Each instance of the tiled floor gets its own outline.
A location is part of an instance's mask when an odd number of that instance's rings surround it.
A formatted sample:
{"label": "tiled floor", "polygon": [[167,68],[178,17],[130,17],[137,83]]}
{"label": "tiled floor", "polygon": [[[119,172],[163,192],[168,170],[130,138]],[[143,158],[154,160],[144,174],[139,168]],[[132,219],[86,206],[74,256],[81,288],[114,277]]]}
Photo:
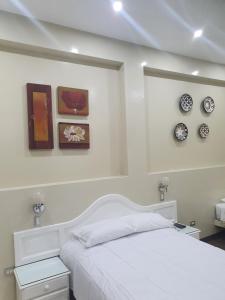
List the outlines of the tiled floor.
{"label": "tiled floor", "polygon": [[223,231],[213,236],[203,239],[203,241],[204,241],[212,245],[222,249],[225,250],[225,231]]}

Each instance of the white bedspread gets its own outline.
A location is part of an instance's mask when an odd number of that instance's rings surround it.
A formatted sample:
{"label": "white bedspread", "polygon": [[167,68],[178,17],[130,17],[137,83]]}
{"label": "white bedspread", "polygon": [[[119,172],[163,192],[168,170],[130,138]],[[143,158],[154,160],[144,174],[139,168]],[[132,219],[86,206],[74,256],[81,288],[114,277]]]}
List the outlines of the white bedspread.
{"label": "white bedspread", "polygon": [[87,249],[74,239],[65,244],[62,250],[61,257],[72,272],[71,283],[75,296],[77,300],[173,300],[225,300],[225,251],[218,249],[179,232],[174,229],[163,229],[134,235],[113,241]]}

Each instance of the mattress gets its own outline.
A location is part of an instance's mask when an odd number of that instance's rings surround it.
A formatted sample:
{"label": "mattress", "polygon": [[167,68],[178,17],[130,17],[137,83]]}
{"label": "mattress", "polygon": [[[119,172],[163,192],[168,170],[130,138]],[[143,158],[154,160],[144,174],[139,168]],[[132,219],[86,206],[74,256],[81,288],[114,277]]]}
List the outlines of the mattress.
{"label": "mattress", "polygon": [[225,300],[225,252],[217,248],[197,240],[189,236],[179,232],[172,228],[168,228],[136,234],[118,239],[113,241],[90,248],[85,248],[79,241],[72,239],[65,244],[60,255],[62,259],[71,271],[71,287],[77,300],[191,300]]}

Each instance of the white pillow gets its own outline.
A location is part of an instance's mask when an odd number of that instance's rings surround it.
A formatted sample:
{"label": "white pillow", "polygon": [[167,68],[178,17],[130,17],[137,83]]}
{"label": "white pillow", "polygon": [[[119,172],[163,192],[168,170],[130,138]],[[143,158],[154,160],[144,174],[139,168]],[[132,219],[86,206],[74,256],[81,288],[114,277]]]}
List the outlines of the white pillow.
{"label": "white pillow", "polygon": [[75,237],[79,239],[82,244],[87,247],[91,247],[101,243],[107,242],[116,239],[126,236],[130,234],[134,233],[134,228],[128,223],[124,220],[124,216],[120,218],[103,220],[103,221],[98,222],[88,225],[86,225],[80,228],[74,230],[72,233]]}
{"label": "white pillow", "polygon": [[169,227],[173,227],[173,223],[169,220],[157,213],[138,213],[136,214],[129,215],[125,217],[124,216],[125,221],[132,227],[136,233],[160,229]]}

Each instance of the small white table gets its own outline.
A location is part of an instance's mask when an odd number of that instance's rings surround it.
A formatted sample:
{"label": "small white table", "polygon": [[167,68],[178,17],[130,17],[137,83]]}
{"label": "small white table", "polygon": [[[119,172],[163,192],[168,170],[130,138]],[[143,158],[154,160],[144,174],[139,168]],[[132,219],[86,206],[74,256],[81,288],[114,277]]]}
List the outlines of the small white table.
{"label": "small white table", "polygon": [[189,226],[184,227],[186,228],[180,229],[176,227],[176,231],[177,229],[178,231],[193,237],[197,239],[200,239],[200,233],[201,231],[197,228]]}
{"label": "small white table", "polygon": [[54,257],[48,259],[29,264],[15,268],[14,273],[16,278],[17,288],[17,300],[69,300],[69,275],[70,273],[67,267],[62,262],[59,257]]}
{"label": "small white table", "polygon": [[215,220],[214,223],[216,226],[223,228],[225,228],[225,221],[217,220]]}

